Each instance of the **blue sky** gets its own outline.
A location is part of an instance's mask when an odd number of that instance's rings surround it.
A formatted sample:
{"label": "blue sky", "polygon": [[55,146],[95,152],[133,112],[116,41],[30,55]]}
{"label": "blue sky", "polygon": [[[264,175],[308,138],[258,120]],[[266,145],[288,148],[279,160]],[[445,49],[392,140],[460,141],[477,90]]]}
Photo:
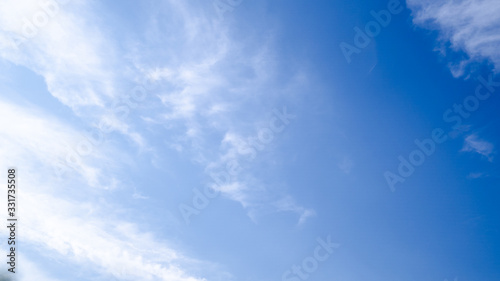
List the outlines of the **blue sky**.
{"label": "blue sky", "polygon": [[[19,216],[17,280],[176,280],[183,281],[220,280],[349,280],[406,280],[498,280],[500,272],[498,165],[497,150],[500,139],[498,122],[500,46],[500,3],[494,0],[284,1],[241,0],[193,1],[149,1],[11,0],[0,3],[0,153],[3,171],[15,166],[19,172]],[[2,242],[1,255],[7,255],[6,243]],[[4,241],[8,234],[4,227],[0,231]]]}

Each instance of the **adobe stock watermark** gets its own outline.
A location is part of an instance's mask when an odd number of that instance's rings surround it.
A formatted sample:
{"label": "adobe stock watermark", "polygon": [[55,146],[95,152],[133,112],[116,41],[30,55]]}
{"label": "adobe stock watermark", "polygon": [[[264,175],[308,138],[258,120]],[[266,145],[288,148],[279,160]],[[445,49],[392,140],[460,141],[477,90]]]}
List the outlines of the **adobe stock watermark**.
{"label": "adobe stock watermark", "polygon": [[324,262],[330,257],[333,252],[333,250],[339,248],[340,244],[331,242],[331,237],[330,235],[326,237],[326,241],[319,237],[315,240],[319,243],[315,248],[311,256],[305,257],[299,265],[294,264],[290,269],[285,271],[282,275],[282,281],[294,281],[307,280],[319,267],[320,263]]}
{"label": "adobe stock watermark", "polygon": [[448,133],[442,128],[435,128],[432,132],[430,137],[423,140],[416,139],[414,142],[417,148],[409,153],[407,159],[401,155],[398,156],[399,163],[396,174],[390,171],[385,171],[384,176],[388,185],[392,192],[395,192],[395,184],[402,183],[415,172],[416,168],[424,164],[427,158],[434,154],[438,144],[442,144],[451,138],[456,138],[462,131],[464,119],[469,118],[473,112],[478,110],[482,102],[488,100],[500,85],[500,81],[493,81],[494,76],[490,74],[487,80],[481,76],[477,78],[480,84],[476,88],[474,94],[466,96],[461,104],[454,104],[452,108],[447,109],[443,114],[443,118],[444,122],[453,124]]}
{"label": "adobe stock watermark", "polygon": [[[104,117],[98,122],[97,127],[90,128],[86,132],[83,139],[78,142],[67,154],[64,160],[58,162],[53,165],[55,173],[59,179],[69,170],[72,169],[77,170],[81,165],[84,157],[88,156],[99,146],[105,141],[105,135],[109,134],[114,131],[113,126],[108,118]],[[110,110],[112,116],[119,120],[125,120],[129,115],[132,110],[137,108],[140,102],[145,101],[149,91],[155,90],[156,86],[151,80],[147,79],[142,85],[137,85],[130,90],[129,93],[113,104]]]}
{"label": "adobe stock watermark", "polygon": [[23,17],[22,35],[15,35],[12,41],[16,47],[16,48],[25,42],[37,36],[40,29],[46,26],[52,18],[56,17],[59,12],[61,8],[60,5],[65,5],[71,0],[43,0],[38,3],[39,9],[29,18]]}
{"label": "adobe stock watermark", "polygon": [[[192,200],[192,205],[181,203],[178,208],[186,224],[190,224],[191,216],[200,214],[201,210],[205,209],[209,204],[211,199],[217,197],[220,193],[220,189],[232,183],[231,182],[242,170],[238,160],[233,159],[225,163],[225,170],[217,173],[211,173],[210,176],[214,182],[210,185],[206,185],[202,191],[197,188],[193,189],[194,196]],[[287,112],[287,108],[283,107],[281,111],[274,109],[273,116],[269,121],[268,126],[260,129],[255,137],[250,137],[238,150],[238,155],[243,156],[245,155],[250,156],[250,160],[254,160],[258,151],[261,151],[275,139],[275,135],[283,132],[290,123],[291,120],[297,117]]]}
{"label": "adobe stock watermark", "polygon": [[227,12],[231,12],[243,2],[243,0],[213,0],[213,5],[217,14],[218,18],[220,21],[224,20],[224,14]]}
{"label": "adobe stock watermark", "polygon": [[371,42],[373,38],[379,35],[382,30],[382,27],[387,27],[390,23],[392,19],[392,16],[401,13],[404,9],[399,0],[390,0],[387,5],[387,10],[382,10],[378,12],[370,11],[371,16],[375,19],[373,21],[369,21],[365,26],[363,30],[357,26],[353,28],[355,32],[353,40],[353,45],[345,42],[341,42],[339,46],[347,62],[351,63],[352,59],[351,58],[352,55],[361,53],[361,50],[367,47]]}

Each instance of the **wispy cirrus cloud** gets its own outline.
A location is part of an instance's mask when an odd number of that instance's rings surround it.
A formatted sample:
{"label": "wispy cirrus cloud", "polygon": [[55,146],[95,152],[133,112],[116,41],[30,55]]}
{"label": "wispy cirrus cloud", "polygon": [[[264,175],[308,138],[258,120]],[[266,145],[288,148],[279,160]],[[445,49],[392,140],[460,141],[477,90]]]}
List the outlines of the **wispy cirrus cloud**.
{"label": "wispy cirrus cloud", "polygon": [[142,148],[147,144],[127,121],[119,118],[114,110],[114,105],[127,103],[133,87],[128,78],[130,74],[125,70],[130,68],[131,61],[119,59],[122,54],[109,29],[103,28],[103,23],[99,16],[104,10],[98,3],[76,0],[24,0],[18,1],[8,0],[2,2],[0,12],[0,58],[9,63],[23,67],[42,77],[49,93],[63,105],[68,107],[80,118],[94,128],[101,120],[105,120],[112,130],[122,133]]}
{"label": "wispy cirrus cloud", "polygon": [[487,158],[490,162],[493,161],[494,149],[494,145],[491,143],[487,141],[481,139],[475,134],[473,134],[466,137],[464,143],[464,147],[463,145],[462,151],[467,152],[472,152],[477,153]]}
{"label": "wispy cirrus cloud", "polygon": [[[42,110],[37,106],[0,101],[1,133],[0,157],[21,168],[22,174],[31,176],[23,181],[23,219],[26,224],[25,242],[42,250],[51,258],[80,267],[98,275],[130,280],[140,279],[193,281],[204,279],[191,268],[207,268],[207,263],[184,257],[181,252],[147,230],[139,228],[126,214],[127,206],[118,206],[106,200],[122,191],[128,183],[120,182],[115,174],[129,172],[133,152],[123,152],[119,137],[112,136],[74,164],[61,180],[56,177],[53,168],[75,151],[75,145],[85,138],[84,128],[95,127],[96,122],[105,119],[118,132],[144,147],[148,145],[148,132],[162,130],[167,142],[181,153],[188,153],[208,173],[229,159],[225,154],[227,147],[224,141],[226,135],[234,134],[241,138],[252,135],[267,119],[266,112],[270,112],[276,100],[295,97],[291,89],[307,80],[300,74],[284,86],[277,86],[273,80],[276,70],[271,37],[243,43],[231,38],[228,25],[212,20],[218,17],[210,2],[201,8],[182,1],[151,2],[140,7],[153,14],[144,26],[139,26],[137,34],[127,33],[132,43],[118,47],[110,27],[104,26],[99,13],[106,11],[94,1],[47,1],[60,4],[57,11],[43,27],[37,28],[36,34],[16,46],[13,39],[24,35],[25,19],[45,11],[36,0],[2,1],[0,12],[0,59],[24,68],[42,77],[46,87],[42,93],[55,97],[60,104],[70,108],[78,125],[72,125]],[[270,188],[255,184],[251,166],[246,174],[224,189],[223,194],[247,208],[272,208],[276,211],[297,213],[301,225],[314,211],[302,207],[284,192],[278,196],[270,196]],[[123,121],[113,114],[111,106],[121,100],[141,77],[147,77],[161,85],[141,106],[134,107],[139,118]],[[138,186],[130,196],[147,200],[149,196]],[[152,154],[153,161],[161,156],[161,148],[155,147]],[[28,280],[36,280],[35,272],[25,274]],[[63,221],[64,228],[55,227]],[[15,116],[17,122],[9,122]]]}
{"label": "wispy cirrus cloud", "polygon": [[[150,280],[182,280],[189,281],[204,280],[187,273],[181,265],[192,266],[192,262],[201,263],[185,257],[166,242],[132,222],[123,213],[127,206],[119,206],[107,199],[111,193],[123,191],[122,187],[110,192],[103,188],[111,182],[118,166],[113,159],[123,159],[119,152],[103,148],[94,152],[93,156],[80,163],[74,170],[79,177],[72,176],[66,179],[58,179],[52,171],[54,162],[62,155],[66,154],[67,145],[71,143],[82,134],[80,130],[62,122],[34,106],[22,106],[1,101],[0,106],[1,143],[0,158],[9,160],[2,169],[12,166],[17,167],[19,171],[18,200],[21,206],[19,211],[23,232],[23,245],[30,245],[40,253],[40,257],[28,256],[32,259],[52,258],[64,263],[75,264],[89,273],[114,277],[120,280],[136,280],[141,277]],[[32,271],[22,270],[22,280],[37,280],[39,276],[48,275],[39,267]],[[1,229],[2,235],[6,235],[6,229]]]}
{"label": "wispy cirrus cloud", "polygon": [[90,186],[106,186],[102,176],[102,171],[89,164],[95,161],[109,161],[104,155],[97,153],[94,154],[85,161],[75,161],[71,167],[61,166],[61,161],[71,154],[73,144],[78,142],[79,139],[84,137],[84,134],[76,129],[58,121],[55,116],[51,116],[35,106],[29,104],[19,105],[0,100],[0,115],[2,119],[0,123],[2,127],[0,153],[12,162],[17,162],[21,159],[30,159],[30,161],[22,160],[23,167],[35,170],[41,166],[49,168],[45,172],[51,177],[57,175],[57,169],[65,169],[73,171],[73,175],[78,175],[84,182]]}
{"label": "wispy cirrus cloud", "polygon": [[90,23],[97,21],[88,4],[83,1],[63,1],[47,0],[43,1],[29,0],[20,1],[4,1],[0,10],[0,22],[2,27],[0,34],[0,56],[4,59],[13,63],[24,66],[43,77],[50,93],[64,104],[76,110],[83,110],[83,107],[102,107],[109,98],[116,97],[115,75],[111,66],[115,55],[113,43],[106,39],[106,34],[95,25]]}
{"label": "wispy cirrus cloud", "polygon": [[[85,268],[93,268],[96,273],[106,274],[122,280],[134,280],[142,278],[149,280],[173,280],[198,281],[204,279],[191,276],[181,268],[180,264],[187,263],[187,259],[149,232],[142,230],[134,223],[119,219],[104,206],[91,202],[78,202],[32,192],[24,192],[22,199],[25,204],[23,211],[24,238],[27,244],[31,244],[39,249],[46,249],[45,253],[56,258],[64,256],[64,262],[74,263]],[[25,185],[34,184],[26,181]],[[32,208],[27,206],[37,206]],[[107,215],[103,215],[106,211]]]}
{"label": "wispy cirrus cloud", "polygon": [[[451,70],[455,76],[462,76],[466,68],[470,62],[488,60],[494,65],[497,72],[500,65],[500,55],[498,51],[500,48],[500,17],[497,16],[500,12],[500,2],[493,0],[466,0],[448,1],[440,0],[436,1],[428,0],[407,0],[408,6],[413,11],[414,23],[422,27],[439,31],[441,43],[448,44],[453,51],[460,51],[466,53],[468,56],[457,61],[450,62]],[[445,52],[446,47],[442,47],[441,51]]]}
{"label": "wispy cirrus cloud", "polygon": [[[139,47],[140,53],[131,54],[138,68],[163,86],[163,90],[157,96],[161,102],[160,106],[154,104],[151,111],[142,114],[142,120],[149,120],[147,126],[166,128],[171,136],[167,141],[169,146],[182,153],[190,153],[194,160],[203,167],[207,175],[225,170],[225,165],[231,161],[243,161],[238,151],[241,141],[254,135],[269,121],[268,116],[274,107],[279,107],[283,104],[274,105],[273,101],[282,100],[286,98],[295,99],[295,88],[300,89],[307,81],[307,76],[298,69],[292,79],[285,84],[277,85],[274,80],[279,64],[272,50],[273,43],[272,36],[263,36],[250,33],[244,44],[232,36],[228,18],[221,22],[211,4],[196,6],[186,2],[168,1],[159,5],[157,14],[149,19],[149,26],[142,44],[146,46],[164,46],[161,52],[145,52]],[[243,172],[222,186],[212,183],[208,183],[227,198],[236,201],[249,210],[263,206],[272,207],[275,200],[264,183],[259,185],[252,174],[253,165],[246,165]],[[292,202],[296,206],[278,210],[298,213],[301,222],[310,217],[307,209]],[[150,62],[154,54],[155,64]],[[260,212],[253,210],[253,214]]]}

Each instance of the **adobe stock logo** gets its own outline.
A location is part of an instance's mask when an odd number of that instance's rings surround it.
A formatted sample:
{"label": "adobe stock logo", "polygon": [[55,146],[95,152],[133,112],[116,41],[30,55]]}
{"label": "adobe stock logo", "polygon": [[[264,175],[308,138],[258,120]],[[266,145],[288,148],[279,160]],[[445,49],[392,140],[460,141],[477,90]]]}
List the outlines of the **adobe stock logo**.
{"label": "adobe stock logo", "polygon": [[303,259],[301,265],[293,265],[290,269],[285,271],[282,276],[282,281],[296,281],[305,280],[309,278],[311,274],[317,270],[319,266],[320,262],[323,262],[327,260],[333,252],[333,250],[339,248],[340,244],[331,242],[331,237],[332,236],[328,235],[326,241],[319,237],[315,240],[319,243],[314,250],[312,256],[309,256]]}
{"label": "adobe stock logo", "polygon": [[32,15],[31,19],[23,17],[22,35],[15,35],[12,40],[15,46],[18,47],[26,41],[35,37],[38,35],[40,29],[44,27],[49,23],[51,19],[57,16],[61,9],[60,5],[66,5],[70,0],[45,0],[40,2],[39,3],[39,9]]}
{"label": "adobe stock logo", "polygon": [[354,46],[345,42],[340,43],[340,48],[347,62],[351,64],[351,56],[354,54],[358,54],[371,43],[372,39],[380,34],[382,27],[387,27],[390,23],[392,19],[392,15],[396,15],[400,13],[404,10],[399,0],[390,0],[387,5],[387,10],[382,10],[378,12],[370,11],[371,16],[374,18],[374,21],[369,21],[365,26],[364,31],[358,27],[354,27],[355,34],[353,40]]}
{"label": "adobe stock logo", "polygon": [[414,174],[416,168],[424,164],[424,162],[436,152],[437,146],[457,137],[464,131],[464,120],[471,117],[473,113],[479,109],[482,103],[490,99],[500,86],[500,81],[493,81],[494,76],[491,73],[487,79],[480,76],[477,78],[478,84],[473,94],[466,96],[460,104],[455,103],[452,108],[448,108],[443,114],[443,118],[444,122],[454,124],[446,130],[442,128],[436,128],[431,132],[431,136],[422,140],[416,139],[414,142],[417,148],[410,152],[406,158],[401,155],[398,156],[399,164],[397,168],[397,174],[390,171],[384,172],[384,176],[391,191],[395,193],[395,188],[396,184],[405,182],[407,178]]}

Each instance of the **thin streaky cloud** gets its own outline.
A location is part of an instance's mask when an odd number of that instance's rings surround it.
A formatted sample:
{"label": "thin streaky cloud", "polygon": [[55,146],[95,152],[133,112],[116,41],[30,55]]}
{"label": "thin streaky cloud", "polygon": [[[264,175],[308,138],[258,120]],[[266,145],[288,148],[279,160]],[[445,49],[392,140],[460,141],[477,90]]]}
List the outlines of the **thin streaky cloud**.
{"label": "thin streaky cloud", "polygon": [[467,136],[464,141],[464,147],[463,145],[462,151],[467,152],[473,152],[481,155],[488,159],[491,163],[493,161],[494,149],[494,145],[491,143],[487,141],[480,139],[476,134],[472,134],[468,136]]}

